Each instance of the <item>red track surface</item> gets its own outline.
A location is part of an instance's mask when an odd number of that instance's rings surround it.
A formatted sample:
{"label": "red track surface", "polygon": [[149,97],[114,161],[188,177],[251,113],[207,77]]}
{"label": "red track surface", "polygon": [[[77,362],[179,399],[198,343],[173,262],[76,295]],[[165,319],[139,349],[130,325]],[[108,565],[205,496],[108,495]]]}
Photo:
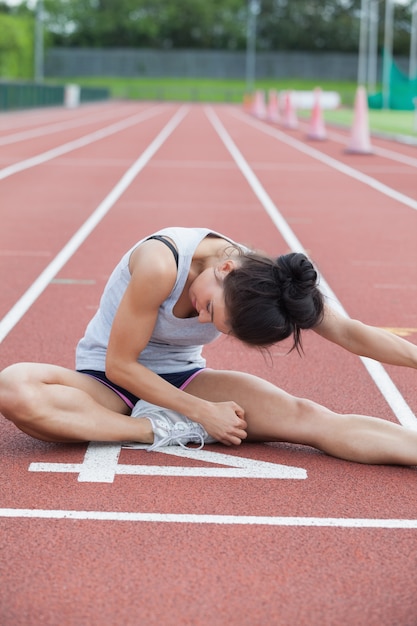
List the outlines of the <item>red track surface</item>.
{"label": "red track surface", "polygon": [[[214,444],[203,451],[228,454],[232,459],[211,461],[133,450],[115,451],[106,446],[101,467],[94,447],[53,445],[29,439],[4,420],[0,423],[1,475],[1,592],[0,623],[5,626],[221,625],[264,626],[413,626],[417,623],[416,540],[417,527],[416,470],[411,468],[361,466],[337,460],[303,446],[245,444],[233,450]],[[109,273],[127,247],[150,232],[167,225],[204,225],[275,254],[289,248],[254,191],[265,192],[317,265],[348,313],[372,324],[393,328],[417,342],[417,149],[374,139],[375,155],[345,155],[341,130],[324,143],[307,143],[304,129],[290,133],[253,119],[234,107],[188,107],[184,118],[140,170],[95,228],[39,286],[38,292],[21,311],[13,307],[180,109],[177,105],[111,103],[68,110],[39,111],[0,116],[1,229],[0,234],[1,317],[10,321],[1,345],[0,368],[18,360],[47,361],[72,367],[75,344],[92,314]],[[211,366],[247,369],[268,378],[294,394],[307,396],[340,411],[373,414],[395,421],[404,419],[405,413],[395,414],[359,360],[311,334],[306,336],[304,358],[275,347],[266,358],[224,337],[206,351]],[[305,469],[307,479],[228,477],[235,457],[246,460],[252,475],[259,461]],[[130,118],[129,125],[78,147],[72,144],[62,153],[13,173],[9,167]],[[416,374],[399,368],[386,368],[411,410],[417,407]],[[258,179],[252,189],[210,120],[213,115],[243,156],[248,170]],[[376,188],[336,168],[335,160],[383,184]],[[220,478],[200,469],[227,468]],[[93,459],[92,474],[83,479],[90,453]],[[334,159],[325,162],[310,149]],[[202,475],[185,476],[188,467]],[[387,188],[403,194],[395,199]]]}

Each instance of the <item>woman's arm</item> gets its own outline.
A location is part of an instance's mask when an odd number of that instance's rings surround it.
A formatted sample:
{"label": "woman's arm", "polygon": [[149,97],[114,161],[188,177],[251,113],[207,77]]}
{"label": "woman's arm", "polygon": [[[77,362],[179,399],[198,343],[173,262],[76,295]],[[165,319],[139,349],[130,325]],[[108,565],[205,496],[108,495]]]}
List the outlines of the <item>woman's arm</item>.
{"label": "woman's arm", "polygon": [[[175,266],[172,259],[161,250],[154,251],[155,243],[142,245],[134,252],[134,261],[131,266],[131,278],[113,321],[106,357],[106,375],[113,381],[136,395],[158,405],[164,394],[164,385],[159,385],[159,377],[137,362],[138,357],[149,341],[157,319],[159,307],[169,295],[175,282]],[[169,393],[171,385],[167,384],[166,392]]]}
{"label": "woman's arm", "polygon": [[133,253],[131,264],[131,279],[113,321],[106,358],[106,373],[109,379],[148,402],[177,411],[202,424],[211,436],[226,444],[238,444],[245,435],[242,409],[234,402],[215,404],[198,398],[178,389],[139,363],[137,359],[150,340],[157,318],[160,305],[167,299],[175,283],[176,275],[176,266],[171,252],[165,247],[154,241],[144,243]]}
{"label": "woman's arm", "polygon": [[361,322],[344,316],[326,305],[323,320],[314,330],[321,336],[355,354],[371,358],[380,362],[387,364],[417,368],[417,346],[408,341],[380,328],[367,325]]}

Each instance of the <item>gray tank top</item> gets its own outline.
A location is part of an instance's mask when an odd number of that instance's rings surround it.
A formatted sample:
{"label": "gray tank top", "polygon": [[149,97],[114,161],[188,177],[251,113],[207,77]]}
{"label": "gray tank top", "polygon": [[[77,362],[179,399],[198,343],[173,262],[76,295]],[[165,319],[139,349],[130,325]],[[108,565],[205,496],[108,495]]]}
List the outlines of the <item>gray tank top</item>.
{"label": "gray tank top", "polygon": [[[164,301],[160,307],[153,333],[149,342],[138,358],[138,362],[157,373],[165,373],[185,371],[198,367],[204,367],[206,362],[202,355],[202,346],[217,338],[220,334],[211,323],[200,324],[197,317],[182,319],[174,316],[173,309],[185,286],[194,253],[200,242],[211,232],[233,243],[235,242],[207,228],[185,228],[175,227],[161,230],[154,234],[168,237],[175,242],[178,252],[178,269],[176,281],[170,296]],[[113,320],[123,295],[130,280],[129,261],[133,250],[148,238],[141,240],[126,253],[112,273],[105,287],[98,310],[88,325],[84,336],[78,344],[76,351],[76,369],[90,369],[104,371],[107,347]]]}

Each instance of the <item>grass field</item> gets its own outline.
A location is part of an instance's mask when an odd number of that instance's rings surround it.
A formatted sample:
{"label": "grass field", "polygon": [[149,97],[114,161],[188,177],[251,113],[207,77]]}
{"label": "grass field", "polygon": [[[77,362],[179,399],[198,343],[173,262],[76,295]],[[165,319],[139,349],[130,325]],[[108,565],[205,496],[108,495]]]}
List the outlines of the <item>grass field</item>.
{"label": "grass field", "polygon": [[[143,78],[133,79],[114,77],[95,77],[83,78],[73,77],[66,78],[64,82],[74,82],[81,85],[90,86],[104,86],[110,89],[112,97],[118,98],[163,99],[202,101],[219,101],[242,102],[246,87],[244,80],[168,78]],[[317,82],[297,79],[287,79],[283,80],[268,80],[256,82],[256,88],[268,89],[273,88],[280,90],[289,89],[309,90],[317,86]],[[353,104],[356,87],[356,83],[329,81],[324,81],[319,85],[324,89],[338,92],[344,105],[349,106]],[[48,82],[56,83],[57,79],[52,79]]]}
{"label": "grass field", "polygon": [[[241,103],[246,89],[245,81],[239,80],[228,80],[157,78],[143,78],[133,79],[114,77],[102,77],[82,78],[75,77],[67,78],[64,82],[74,82],[81,85],[90,86],[103,86],[109,88],[113,98],[121,98],[149,100],[165,100],[207,102],[228,102]],[[291,89],[298,90],[310,90],[317,86],[327,91],[337,91],[340,95],[342,106],[337,110],[323,112],[326,122],[350,126],[353,118],[353,106],[357,84],[353,82],[323,81],[319,82],[312,80],[286,79],[258,81],[254,87],[267,90],[273,88],[279,90]],[[416,118],[417,114],[411,111],[402,111],[374,110],[370,109],[369,114],[370,131],[417,137]],[[47,81],[56,84],[58,80],[51,80]],[[308,115],[308,112],[299,112],[303,115]]]}
{"label": "grass field", "polygon": [[[417,114],[411,111],[373,110],[369,109],[369,123],[371,131],[396,135],[410,136],[417,139]],[[331,122],[342,125],[351,126],[353,119],[353,108],[344,108],[333,111],[326,111],[324,117],[327,122]]]}

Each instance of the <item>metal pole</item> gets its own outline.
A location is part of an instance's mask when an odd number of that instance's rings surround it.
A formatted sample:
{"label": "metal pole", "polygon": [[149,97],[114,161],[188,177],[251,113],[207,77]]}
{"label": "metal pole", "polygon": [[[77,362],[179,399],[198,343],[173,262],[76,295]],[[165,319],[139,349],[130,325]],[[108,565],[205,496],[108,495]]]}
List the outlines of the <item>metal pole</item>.
{"label": "metal pole", "polygon": [[260,11],[260,4],[259,0],[248,0],[247,32],[246,66],[246,89],[249,94],[254,90],[256,70],[256,20],[257,16]]}
{"label": "metal pole", "polygon": [[366,75],[367,71],[366,67],[367,51],[368,16],[369,14],[369,0],[361,0],[360,23],[359,46],[358,71],[357,81],[359,86],[364,86],[366,83]]}
{"label": "metal pole", "polygon": [[383,103],[383,108],[389,108],[390,100],[390,79],[393,51],[393,29],[394,5],[393,0],[386,0],[385,13],[384,40],[383,73],[382,87]]}
{"label": "metal pole", "polygon": [[44,78],[44,53],[43,30],[43,0],[37,0],[35,20],[34,47],[34,77],[36,82],[42,82]]}
{"label": "metal pole", "polygon": [[369,18],[369,45],[368,68],[368,89],[370,93],[375,93],[376,89],[377,79],[378,57],[378,37],[379,15],[379,0],[371,0]]}
{"label": "metal pole", "polygon": [[412,9],[411,32],[410,49],[409,72],[409,79],[412,80],[417,79],[417,2],[414,2]]}

